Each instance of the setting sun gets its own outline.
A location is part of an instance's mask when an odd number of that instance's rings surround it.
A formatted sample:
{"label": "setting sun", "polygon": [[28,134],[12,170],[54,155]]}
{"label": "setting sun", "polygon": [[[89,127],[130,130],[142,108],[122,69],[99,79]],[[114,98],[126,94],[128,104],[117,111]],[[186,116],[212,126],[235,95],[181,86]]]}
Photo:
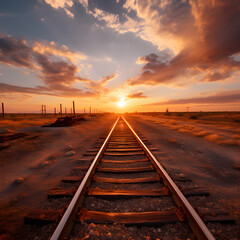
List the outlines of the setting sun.
{"label": "setting sun", "polygon": [[126,102],[124,98],[121,98],[119,102],[117,102],[118,107],[122,108],[123,107],[126,105]]}

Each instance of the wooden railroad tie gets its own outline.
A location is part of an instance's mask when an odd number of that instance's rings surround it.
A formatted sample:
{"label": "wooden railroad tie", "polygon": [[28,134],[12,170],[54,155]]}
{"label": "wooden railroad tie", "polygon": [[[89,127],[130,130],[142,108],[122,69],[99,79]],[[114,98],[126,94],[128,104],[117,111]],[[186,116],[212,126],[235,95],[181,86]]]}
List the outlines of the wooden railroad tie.
{"label": "wooden railroad tie", "polygon": [[[145,225],[149,224],[153,225],[155,224],[160,225],[158,224],[174,223],[180,221],[179,217],[176,213],[177,208],[169,211],[161,211],[141,212],[137,212],[117,213],[119,212],[111,213],[94,211],[90,211],[86,209],[81,209],[77,217],[77,221],[83,221],[96,223],[103,224],[112,223],[116,223],[128,225]],[[64,213],[65,208],[58,210],[54,210],[34,209],[30,212],[24,217],[24,222],[28,224],[42,225],[59,222]],[[197,210],[199,214],[205,222],[233,223],[236,221],[229,213],[224,210],[216,208],[218,209],[202,210],[203,209]]]}
{"label": "wooden railroad tie", "polygon": [[109,163],[118,164],[122,164],[137,163],[144,162],[148,162],[150,161],[146,158],[142,158],[144,159],[130,160],[115,160],[101,159],[101,162],[104,163]]}
{"label": "wooden railroad tie", "polygon": [[122,184],[133,183],[146,183],[155,182],[159,182],[159,178],[158,180],[157,175],[156,177],[142,178],[126,179],[111,178],[107,178],[101,177],[95,175],[93,179],[95,180],[93,181],[99,182],[116,183]]}
{"label": "wooden railroad tie", "polygon": [[142,167],[128,168],[109,168],[99,167],[96,169],[100,172],[105,172],[118,173],[122,173],[139,172],[149,172],[154,171],[154,170],[153,166],[150,165],[146,167]]}

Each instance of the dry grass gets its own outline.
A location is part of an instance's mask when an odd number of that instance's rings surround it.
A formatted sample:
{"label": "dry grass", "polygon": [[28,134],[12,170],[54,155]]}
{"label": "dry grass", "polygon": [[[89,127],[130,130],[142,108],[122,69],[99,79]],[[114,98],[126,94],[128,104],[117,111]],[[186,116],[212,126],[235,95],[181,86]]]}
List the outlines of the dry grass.
{"label": "dry grass", "polygon": [[[193,113],[173,113],[170,115],[166,115],[163,113],[142,113],[142,117],[148,120],[153,120],[154,116],[154,122],[160,124],[169,128],[177,131],[181,133],[185,133],[193,135],[199,137],[201,137],[211,142],[216,143],[220,145],[233,146],[240,146],[240,134],[239,127],[239,123],[237,123],[236,119],[240,119],[240,113],[234,112],[232,113],[198,113],[198,115],[195,113],[196,116],[199,116],[195,119],[190,118]],[[229,129],[233,130],[236,129],[236,134],[232,134],[225,131],[223,131]]]}
{"label": "dry grass", "polygon": [[19,116],[11,114],[11,115],[5,117],[7,118],[3,119],[0,119],[0,128],[6,128],[12,130],[13,130],[26,127],[37,126],[42,126],[42,125],[50,123],[56,120],[56,117],[52,115],[51,117],[51,115],[44,118],[43,119],[41,115],[33,114],[26,114]]}
{"label": "dry grass", "polygon": [[140,113],[143,115],[157,117],[167,119],[174,119],[183,120],[187,122],[198,122],[210,124],[216,124],[216,123],[220,125],[231,124],[238,126],[239,126],[240,120],[240,112],[171,112],[170,114],[166,114],[161,112],[149,113],[151,112],[147,113]]}

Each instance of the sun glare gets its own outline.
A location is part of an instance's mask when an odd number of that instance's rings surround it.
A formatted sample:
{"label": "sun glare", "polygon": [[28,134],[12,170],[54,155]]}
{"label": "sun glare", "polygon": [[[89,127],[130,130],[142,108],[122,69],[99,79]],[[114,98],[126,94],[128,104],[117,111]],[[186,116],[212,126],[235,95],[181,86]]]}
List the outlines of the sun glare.
{"label": "sun glare", "polygon": [[121,98],[119,102],[117,102],[118,107],[122,108],[123,107],[127,104],[126,103],[124,100],[126,99],[122,98]]}

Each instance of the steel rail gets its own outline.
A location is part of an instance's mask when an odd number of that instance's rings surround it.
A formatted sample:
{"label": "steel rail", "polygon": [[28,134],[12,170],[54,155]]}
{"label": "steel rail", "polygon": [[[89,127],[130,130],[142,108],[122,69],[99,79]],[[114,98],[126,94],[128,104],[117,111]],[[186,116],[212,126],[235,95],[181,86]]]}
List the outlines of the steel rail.
{"label": "steel rail", "polygon": [[63,239],[68,236],[71,230],[74,223],[75,218],[77,214],[78,209],[82,202],[83,201],[85,192],[90,183],[91,179],[100,160],[114,129],[118,122],[120,118],[121,117],[118,117],[111,130],[97,154],[91,164],[87,172],[84,177],[68,207],[53,234],[51,238],[51,240],[59,240]]}
{"label": "steel rail", "polygon": [[158,172],[161,176],[164,182],[167,186],[171,192],[174,199],[179,207],[183,210],[190,225],[194,233],[199,240],[215,240],[214,236],[212,234],[194,209],[180,190],[162,166],[151,152],[142,141],[138,136],[130,125],[123,116],[121,116],[136,138],[139,143],[142,147],[145,153],[146,153],[150,160],[155,166]]}

